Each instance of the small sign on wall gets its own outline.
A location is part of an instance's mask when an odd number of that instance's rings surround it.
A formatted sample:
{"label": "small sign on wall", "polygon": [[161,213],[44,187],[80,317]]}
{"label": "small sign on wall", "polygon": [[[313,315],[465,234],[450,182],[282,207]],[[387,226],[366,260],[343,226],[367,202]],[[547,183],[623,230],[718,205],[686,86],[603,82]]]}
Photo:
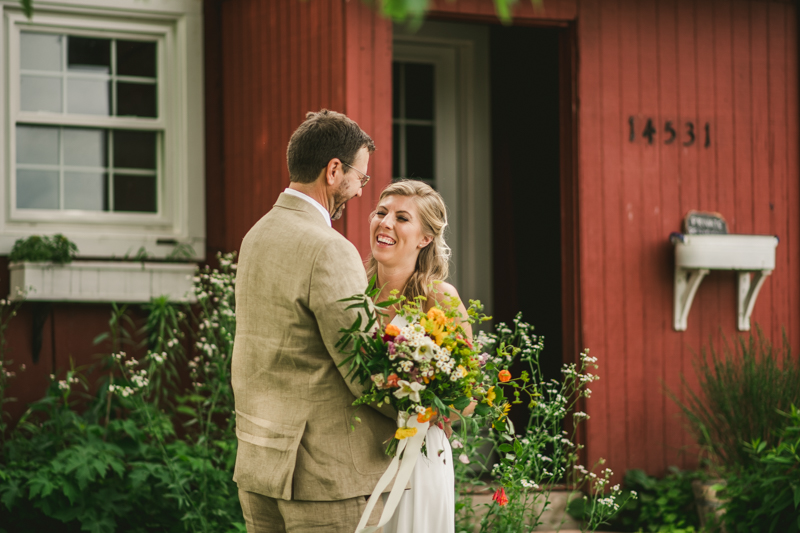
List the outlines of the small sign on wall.
{"label": "small sign on wall", "polygon": [[683,222],[683,232],[690,235],[711,234],[715,234],[719,235],[728,234],[727,224],[723,216],[719,213],[713,212],[689,211],[686,215]]}

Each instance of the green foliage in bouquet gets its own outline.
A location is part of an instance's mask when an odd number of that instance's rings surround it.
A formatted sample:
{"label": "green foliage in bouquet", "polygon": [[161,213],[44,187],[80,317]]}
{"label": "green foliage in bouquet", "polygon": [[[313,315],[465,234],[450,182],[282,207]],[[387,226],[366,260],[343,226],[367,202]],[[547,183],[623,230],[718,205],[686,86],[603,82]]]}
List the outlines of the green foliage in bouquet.
{"label": "green foliage in bouquet", "polygon": [[[412,302],[395,298],[376,304],[372,303],[380,291],[373,277],[366,292],[343,300],[352,303],[348,308],[362,311],[350,328],[344,330],[337,347],[349,356],[340,365],[348,365],[348,378],[367,386],[365,395],[355,401],[354,405],[374,404],[379,407],[388,403],[400,413],[399,426],[387,452],[393,454],[399,440],[415,434],[416,429],[402,422],[415,415],[420,423],[430,419],[435,413],[447,418],[476,402],[475,414],[501,431],[506,430],[506,418],[510,405],[506,400],[503,387],[513,390],[518,399],[521,390],[529,395],[532,406],[538,393],[527,385],[527,373],[512,381],[508,367],[512,359],[510,347],[501,346],[496,349],[505,357],[489,361],[488,354],[483,358],[462,326],[461,321],[472,323],[488,320],[481,312],[480,302],[471,301],[467,317],[460,316],[458,299],[443,295],[444,306],[435,301],[426,312],[427,298],[419,297]],[[381,310],[391,305],[405,324],[383,326]],[[436,283],[429,290],[437,293]]]}
{"label": "green foliage in bouquet", "polygon": [[[53,375],[46,396],[31,405],[16,427],[7,433],[0,449],[0,531],[181,532],[245,532],[236,486],[231,479],[236,450],[230,377],[230,360],[235,329],[234,300],[235,256],[220,256],[220,270],[206,268],[195,276],[195,292],[198,302],[194,309],[158,300],[146,307],[148,318],[143,329],[138,328],[126,307],[114,306],[108,333],[96,338],[109,349],[95,368],[70,368],[61,379]],[[188,364],[191,383],[182,389],[169,373]],[[195,330],[195,339],[187,364],[184,331]],[[148,347],[146,355],[138,359],[125,353],[139,350],[141,337]],[[90,381],[99,386],[93,395]]]}
{"label": "green foliage in bouquet", "polygon": [[800,357],[793,353],[785,334],[781,347],[774,347],[759,328],[755,334],[739,338],[733,350],[725,342],[721,354],[712,345],[693,362],[700,390],[698,393],[683,380],[684,401],[680,400],[675,393],[669,393],[682,410],[690,428],[701,447],[709,453],[712,465],[726,471],[734,471],[754,465],[755,457],[744,444],[759,440],[769,447],[776,444],[778,433],[785,424],[785,419],[777,410],[788,412],[792,405],[800,405]]}
{"label": "green foliage in bouquet", "polygon": [[21,262],[25,261],[34,262],[51,262],[59,264],[71,263],[78,251],[77,245],[61,234],[57,234],[52,236],[43,236],[33,235],[25,239],[18,239],[15,243],[9,255],[9,262]]}
{"label": "green foliage in bouquet", "polygon": [[785,421],[785,427],[776,433],[776,442],[772,447],[759,438],[744,444],[745,451],[750,454],[752,459],[749,467],[729,476],[723,496],[725,500],[723,520],[728,533],[742,533],[756,531],[768,533],[797,533],[800,529],[800,411],[794,404],[788,413],[779,412]]}

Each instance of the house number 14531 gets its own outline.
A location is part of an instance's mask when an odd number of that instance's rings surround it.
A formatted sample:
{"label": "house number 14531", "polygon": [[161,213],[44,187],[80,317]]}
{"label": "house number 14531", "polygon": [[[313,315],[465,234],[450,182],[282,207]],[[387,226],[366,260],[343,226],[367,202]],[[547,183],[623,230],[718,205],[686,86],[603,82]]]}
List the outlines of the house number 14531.
{"label": "house number 14531", "polygon": [[703,147],[708,148],[711,144],[710,123],[706,122],[703,127],[703,131],[696,131],[695,123],[690,121],[682,123],[678,123],[671,121],[665,121],[663,127],[660,131],[654,125],[653,119],[647,118],[645,124],[638,123],[632,115],[628,119],[629,125],[629,140],[632,144],[640,134],[642,138],[647,139],[648,144],[652,144],[657,140],[663,139],[663,144],[667,145],[679,142],[684,146],[687,147],[697,144],[701,141],[698,137],[702,137],[702,142]]}

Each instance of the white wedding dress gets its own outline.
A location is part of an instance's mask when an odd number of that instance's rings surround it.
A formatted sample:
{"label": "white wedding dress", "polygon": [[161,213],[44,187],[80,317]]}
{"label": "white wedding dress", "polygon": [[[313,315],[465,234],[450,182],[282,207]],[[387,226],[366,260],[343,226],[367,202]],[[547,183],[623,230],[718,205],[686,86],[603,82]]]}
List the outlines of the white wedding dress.
{"label": "white wedding dress", "polygon": [[405,491],[392,518],[383,528],[383,533],[455,533],[454,467],[451,446],[443,430],[436,426],[431,426],[426,435],[427,455],[420,455],[414,468],[410,482],[411,489]]}
{"label": "white wedding dress", "polygon": [[443,430],[434,425],[426,432],[426,455],[419,456],[410,479],[410,489],[405,491],[392,518],[383,528],[383,533],[455,533],[455,507],[453,455],[450,443]]}

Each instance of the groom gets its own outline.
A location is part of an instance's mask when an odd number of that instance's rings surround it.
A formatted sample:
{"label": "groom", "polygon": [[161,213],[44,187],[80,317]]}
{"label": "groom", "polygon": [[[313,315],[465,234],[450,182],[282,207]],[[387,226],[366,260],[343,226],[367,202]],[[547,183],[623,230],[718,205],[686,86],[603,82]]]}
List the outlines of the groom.
{"label": "groom", "polygon": [[[331,221],[340,217],[347,201],[359,196],[370,177],[366,174],[370,154],[376,149],[372,140],[355,122],[342,114],[326,110],[309,114],[291,137],[287,152],[290,183],[273,208],[254,225],[242,242],[236,282],[237,325],[232,360],[232,383],[235,401],[238,448],[234,475],[248,533],[353,533],[372,491],[389,463],[381,443],[392,435],[396,425],[389,410],[383,414],[367,406],[359,410],[360,423],[354,422],[352,401],[363,393],[362,388],[345,377],[346,368],[337,366],[345,357],[335,349],[342,328],[351,326],[357,315],[338,300],[363,292],[367,284],[363,265],[355,247],[331,227]],[[382,506],[379,501],[373,517],[378,518]]]}

